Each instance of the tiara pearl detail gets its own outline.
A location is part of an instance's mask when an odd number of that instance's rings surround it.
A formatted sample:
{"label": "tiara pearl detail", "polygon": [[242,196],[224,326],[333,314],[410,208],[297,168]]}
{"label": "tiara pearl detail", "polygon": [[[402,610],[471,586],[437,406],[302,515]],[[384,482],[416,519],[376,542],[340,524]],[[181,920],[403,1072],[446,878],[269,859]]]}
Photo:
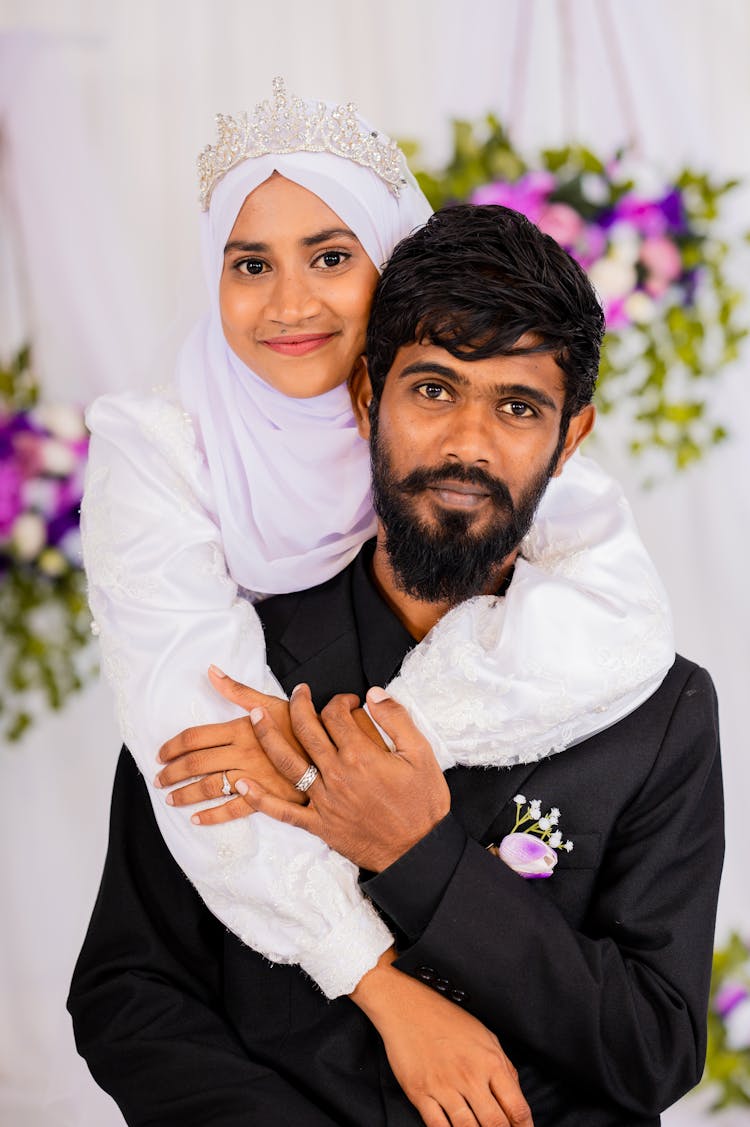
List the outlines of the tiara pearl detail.
{"label": "tiara pearl detail", "polygon": [[198,156],[199,198],[203,211],[208,208],[213,190],[217,183],[231,168],[247,159],[268,154],[285,154],[299,152],[329,152],[371,169],[385,182],[397,197],[406,182],[405,158],[395,141],[365,127],[357,117],[356,107],[351,103],[330,108],[324,102],[308,103],[293,95],[288,95],[282,77],[273,79],[273,100],[260,102],[250,114],[244,113],[236,117],[220,114],[216,116],[218,139],[215,145],[208,145]]}

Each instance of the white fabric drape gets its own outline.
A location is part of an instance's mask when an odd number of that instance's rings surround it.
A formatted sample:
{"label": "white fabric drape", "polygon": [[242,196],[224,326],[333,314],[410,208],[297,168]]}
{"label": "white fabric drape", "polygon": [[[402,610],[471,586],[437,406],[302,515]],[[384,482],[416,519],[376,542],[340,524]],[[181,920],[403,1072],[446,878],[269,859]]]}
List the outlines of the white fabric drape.
{"label": "white fabric drape", "polygon": [[[351,99],[393,135],[419,137],[436,160],[448,151],[447,118],[507,110],[519,9],[533,8],[534,20],[526,82],[517,124],[518,141],[530,147],[565,140],[561,89],[572,90],[579,135],[600,150],[620,144],[625,130],[593,7],[610,0],[579,0],[571,6],[575,69],[562,74],[559,11],[546,0],[439,0],[287,1],[280,17],[278,5],[223,0],[220,16],[209,0],[120,0],[93,6],[85,0],[1,0],[0,27],[30,24],[52,35],[85,105],[88,127],[108,176],[117,243],[103,237],[97,244],[112,287],[125,266],[118,248],[125,244],[135,260],[137,287],[159,326],[171,323],[190,294],[186,274],[197,259],[197,248],[184,238],[195,226],[194,156],[210,134],[212,114],[250,104],[280,71],[294,90],[314,90],[336,101]],[[109,773],[101,758],[87,760],[85,751],[114,760],[115,737],[107,702],[97,717],[83,703],[47,725],[21,749],[3,749],[4,815],[2,1069],[0,1122],[27,1127],[109,1127],[101,1094],[76,1071],[69,1029],[58,1009],[95,886],[104,840]],[[612,432],[592,451],[624,479],[642,530],[672,598],[679,648],[711,670],[720,694],[728,813],[728,852],[720,909],[720,931],[750,924],[750,899],[746,893],[744,807],[750,781],[742,703],[749,669],[750,608],[742,566],[748,523],[749,448],[746,358],[716,392],[734,439],[707,462],[646,496],[638,488],[638,467],[610,456]],[[634,100],[643,153],[669,171],[686,158],[719,174],[750,175],[746,120],[750,97],[750,7],[742,0],[632,0],[626,5],[610,3]],[[54,385],[57,362],[43,372],[50,394],[63,385],[73,398],[121,385],[124,367],[114,366],[133,340],[127,316],[110,335],[90,378],[72,362]],[[42,166],[50,190],[74,183],[55,222],[61,232],[91,214],[96,201],[81,192],[81,166],[49,150]],[[64,292],[58,242],[25,256],[36,274],[45,273],[45,314],[65,309],[83,292],[99,311],[105,287]],[[701,1122],[690,1100],[664,1117],[671,1127]],[[35,875],[45,873],[59,893],[53,906],[39,901]],[[748,225],[748,190],[729,201],[734,222]],[[56,102],[44,81],[36,83],[50,116]],[[750,289],[750,270],[740,260],[737,277]],[[23,73],[10,87],[22,107]],[[731,1115],[712,1120],[720,1127],[742,1122]],[[77,302],[67,324],[80,324],[81,305]],[[135,385],[140,367],[125,365]],[[39,360],[44,345],[35,332]]]}

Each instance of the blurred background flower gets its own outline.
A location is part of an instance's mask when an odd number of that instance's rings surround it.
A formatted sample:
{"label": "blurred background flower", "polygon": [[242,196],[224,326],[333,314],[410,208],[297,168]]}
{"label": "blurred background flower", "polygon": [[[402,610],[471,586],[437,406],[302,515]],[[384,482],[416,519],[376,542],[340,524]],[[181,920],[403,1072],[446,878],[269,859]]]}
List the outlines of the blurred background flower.
{"label": "blurred background flower", "polygon": [[41,709],[59,709],[70,694],[81,688],[94,668],[85,665],[90,629],[78,534],[79,512],[88,442],[82,411],[70,405],[38,404],[38,391],[32,376],[29,349],[24,347],[6,368],[0,369],[0,628],[4,642],[0,654],[0,725],[7,740],[18,740]]}

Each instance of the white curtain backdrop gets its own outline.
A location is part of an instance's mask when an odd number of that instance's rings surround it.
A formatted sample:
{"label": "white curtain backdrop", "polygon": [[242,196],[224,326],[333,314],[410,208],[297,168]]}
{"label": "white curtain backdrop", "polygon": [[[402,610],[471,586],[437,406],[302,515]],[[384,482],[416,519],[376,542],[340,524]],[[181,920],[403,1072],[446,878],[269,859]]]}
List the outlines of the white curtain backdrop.
{"label": "white curtain backdrop", "polygon": [[[448,153],[450,117],[476,118],[493,109],[511,125],[517,142],[528,150],[576,137],[605,152],[635,136],[643,156],[669,174],[688,161],[719,176],[738,175],[747,181],[728,206],[728,237],[750,225],[750,67],[750,5],[746,0],[429,0],[108,0],[0,0],[0,286],[0,355],[6,356],[30,330],[47,393],[83,401],[111,387],[162,382],[175,348],[201,297],[197,265],[195,155],[213,137],[213,114],[247,108],[269,93],[272,76],[283,72],[292,91],[356,103],[381,129],[422,142],[426,162],[438,162]],[[0,748],[3,927],[0,931],[0,1124],[10,1127],[115,1127],[122,1122],[112,1102],[95,1088],[75,1054],[64,1004],[68,980],[96,890],[105,843],[108,798],[117,742],[106,693],[96,688],[17,747]],[[750,934],[750,901],[745,870],[747,801],[750,786],[742,701],[750,671],[750,604],[743,568],[750,527],[750,392],[747,353],[716,389],[719,412],[731,425],[733,439],[702,465],[646,494],[639,488],[639,469],[620,454],[616,425],[605,428],[594,452],[622,478],[673,601],[680,650],[712,671],[720,694],[727,798],[728,853],[720,904],[719,937],[735,926]],[[670,1127],[704,1123],[703,1099],[694,1095],[666,1114]],[[736,277],[750,293],[750,266],[738,247]],[[44,34],[43,42],[4,35],[21,27]],[[749,1123],[746,1112],[713,1120],[722,1127]],[[602,8],[614,26],[616,50],[602,28]]]}

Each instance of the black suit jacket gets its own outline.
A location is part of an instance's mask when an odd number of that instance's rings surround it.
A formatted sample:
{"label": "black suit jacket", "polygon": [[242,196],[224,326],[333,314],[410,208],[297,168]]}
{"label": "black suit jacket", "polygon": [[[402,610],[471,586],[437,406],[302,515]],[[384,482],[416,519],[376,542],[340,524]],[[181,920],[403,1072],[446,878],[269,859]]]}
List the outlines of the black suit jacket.
{"label": "black suit jacket", "polygon": [[[536,765],[504,769],[455,768],[448,773],[453,810],[440,826],[384,873],[364,880],[364,888],[387,917],[399,939],[399,966],[456,998],[496,1032],[518,1069],[538,1127],[598,1127],[658,1124],[658,1113],[698,1081],[702,1069],[715,904],[723,848],[721,789],[714,694],[707,674],[679,657],[659,691],[632,716],[588,741]],[[144,784],[127,754],[122,756],[116,779],[109,850],[99,897],[76,971],[69,1002],[79,1047],[99,1083],[117,1099],[130,1125],[278,1126],[414,1127],[421,1122],[390,1072],[378,1035],[348,998],[329,1003],[299,969],[269,964],[220,927],[175,865],[155,826]],[[270,662],[286,689],[306,679],[320,707],[336,691],[355,691],[388,679],[388,655],[367,650],[352,588],[357,565],[319,588],[262,605]],[[512,830],[517,792],[561,809],[561,824],[575,846],[547,880],[524,881],[483,848]]]}

